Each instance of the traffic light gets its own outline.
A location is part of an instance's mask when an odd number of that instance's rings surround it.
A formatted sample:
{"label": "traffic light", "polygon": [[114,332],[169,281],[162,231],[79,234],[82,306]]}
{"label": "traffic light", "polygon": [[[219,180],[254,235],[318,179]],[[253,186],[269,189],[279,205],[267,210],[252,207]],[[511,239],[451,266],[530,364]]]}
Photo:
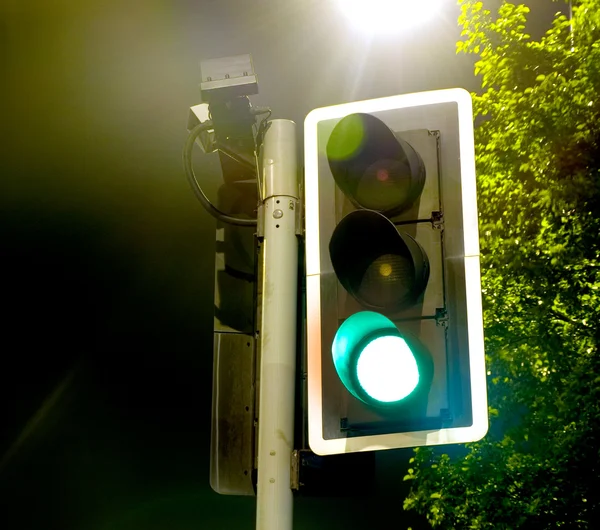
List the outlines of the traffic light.
{"label": "traffic light", "polygon": [[319,455],[474,441],[484,436],[488,427],[479,264],[472,107],[470,95],[462,89],[454,89],[403,95],[314,109],[305,119],[306,285],[307,299],[308,423],[310,448]]}

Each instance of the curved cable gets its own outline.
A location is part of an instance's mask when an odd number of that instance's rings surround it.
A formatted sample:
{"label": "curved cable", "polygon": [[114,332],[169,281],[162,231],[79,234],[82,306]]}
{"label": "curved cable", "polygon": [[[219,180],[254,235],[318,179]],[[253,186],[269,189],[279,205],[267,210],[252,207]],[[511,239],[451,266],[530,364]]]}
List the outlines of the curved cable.
{"label": "curved cable", "polygon": [[188,181],[195,195],[207,212],[218,220],[230,224],[240,226],[257,226],[257,219],[249,219],[232,216],[222,211],[213,205],[203,191],[198,183],[193,169],[192,156],[196,138],[204,131],[213,127],[212,122],[206,121],[195,126],[187,137],[183,152],[183,161],[184,167]]}
{"label": "curved cable", "polygon": [[262,108],[256,108],[252,109],[255,114],[267,114],[267,116],[261,120],[257,128],[256,137],[256,149],[255,153],[257,169],[257,193],[260,200],[263,201],[263,191],[261,178],[262,176],[259,167],[259,161],[261,158],[261,151],[263,146],[264,136],[268,126],[268,120],[271,115],[271,109],[267,107]]}

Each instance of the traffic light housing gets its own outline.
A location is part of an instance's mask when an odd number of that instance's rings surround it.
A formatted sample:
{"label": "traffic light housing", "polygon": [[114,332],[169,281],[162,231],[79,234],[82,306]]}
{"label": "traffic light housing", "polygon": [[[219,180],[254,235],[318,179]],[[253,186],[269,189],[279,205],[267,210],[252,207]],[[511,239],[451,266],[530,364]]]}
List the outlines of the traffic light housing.
{"label": "traffic light housing", "polygon": [[306,286],[307,298],[308,423],[310,448],[319,455],[474,441],[484,436],[488,426],[479,263],[472,108],[470,95],[462,89],[451,89],[390,97],[315,109],[305,119]]}

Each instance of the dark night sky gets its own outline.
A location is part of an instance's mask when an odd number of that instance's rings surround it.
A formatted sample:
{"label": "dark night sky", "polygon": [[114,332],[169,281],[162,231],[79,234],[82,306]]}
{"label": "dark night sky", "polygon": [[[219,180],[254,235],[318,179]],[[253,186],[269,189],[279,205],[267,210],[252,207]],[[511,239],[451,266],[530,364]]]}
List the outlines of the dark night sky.
{"label": "dark night sky", "polygon": [[[214,222],[195,200],[183,176],[181,157],[189,106],[199,103],[199,59],[252,53],[261,91],[252,103],[272,107],[273,117],[294,119],[301,138],[303,117],[313,108],[360,99],[455,86],[476,89],[469,57],[455,56],[457,6],[452,2],[425,30],[368,40],[349,27],[332,0],[257,0],[164,0],[42,1],[4,0],[0,8],[3,144],[0,189],[0,240],[2,275],[2,365],[0,377],[0,527],[8,529],[254,529],[254,498],[222,497],[212,492],[208,483],[212,341]],[[357,528],[378,508],[402,521],[401,495],[387,492],[392,502],[375,497],[362,500],[301,499],[296,502],[296,528]],[[532,3],[535,22],[542,28],[560,5],[541,0]],[[381,470],[404,456],[391,451],[377,458]],[[215,171],[198,167],[197,172],[216,183]],[[401,484],[389,478],[384,487]]]}

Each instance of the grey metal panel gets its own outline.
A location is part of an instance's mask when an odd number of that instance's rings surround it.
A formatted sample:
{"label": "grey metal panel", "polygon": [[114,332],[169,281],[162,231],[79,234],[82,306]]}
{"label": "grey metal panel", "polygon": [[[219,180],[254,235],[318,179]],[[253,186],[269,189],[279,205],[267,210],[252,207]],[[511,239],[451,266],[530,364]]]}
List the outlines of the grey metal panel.
{"label": "grey metal panel", "polygon": [[254,451],[255,387],[255,339],[249,334],[214,332],[213,396],[212,407],[210,485],[217,493],[232,495],[254,495],[253,479]]}
{"label": "grey metal panel", "polygon": [[220,98],[250,95],[258,93],[258,85],[251,58],[249,54],[205,60],[200,62],[202,81],[200,85],[203,100],[208,100],[214,93],[218,94]]}
{"label": "grey metal panel", "polygon": [[[252,334],[254,330],[256,281],[254,271],[256,254],[253,229],[244,227],[217,228],[217,251],[215,255],[215,288],[214,299],[215,303],[214,326],[214,332],[227,332]],[[239,266],[236,262],[241,254],[248,263]]]}
{"label": "grey metal panel", "polygon": [[[234,332],[253,335],[255,330],[255,302],[257,253],[255,227],[241,227],[218,222],[216,233],[215,272],[215,286],[214,299],[215,303],[214,332]],[[217,200],[218,207],[223,211],[236,215],[251,216],[256,208],[257,196],[257,181],[245,181],[222,185],[219,190]]]}

